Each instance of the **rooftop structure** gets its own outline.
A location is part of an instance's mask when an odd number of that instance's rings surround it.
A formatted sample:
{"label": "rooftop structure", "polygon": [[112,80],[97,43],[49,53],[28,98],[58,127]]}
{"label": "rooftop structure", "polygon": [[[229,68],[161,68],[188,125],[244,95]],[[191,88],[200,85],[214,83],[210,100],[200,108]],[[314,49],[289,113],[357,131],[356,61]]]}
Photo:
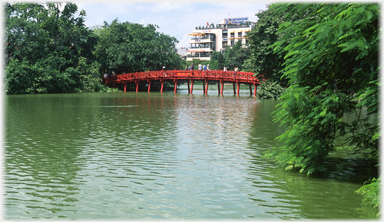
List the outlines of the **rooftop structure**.
{"label": "rooftop structure", "polygon": [[248,39],[247,34],[254,26],[255,22],[249,22],[247,16],[243,18],[227,18],[223,20],[220,24],[215,25],[213,24],[201,27],[201,26],[195,28],[195,30],[188,34],[192,36],[189,42],[190,46],[187,52],[187,61],[191,61],[194,59],[206,60],[210,60],[210,57],[213,51],[223,52],[221,51],[235,44],[236,42],[241,41],[244,46],[248,46]]}

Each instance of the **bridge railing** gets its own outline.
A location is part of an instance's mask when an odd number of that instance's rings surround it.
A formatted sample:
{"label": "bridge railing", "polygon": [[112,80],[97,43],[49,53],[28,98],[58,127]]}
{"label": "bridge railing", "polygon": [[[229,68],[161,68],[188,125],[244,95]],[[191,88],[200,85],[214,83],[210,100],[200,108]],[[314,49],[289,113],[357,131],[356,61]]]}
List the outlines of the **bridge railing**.
{"label": "bridge railing", "polygon": [[154,80],[163,78],[169,79],[173,79],[171,78],[178,79],[188,78],[199,79],[208,78],[212,80],[224,80],[231,81],[235,80],[248,81],[258,81],[258,78],[251,72],[242,72],[215,70],[204,71],[202,70],[192,70],[194,71],[186,70],[161,70],[159,71],[151,71],[143,72],[127,73],[119,74],[114,77],[106,77],[105,80],[108,81],[122,82],[131,81],[135,81],[135,80],[139,81],[152,79]]}

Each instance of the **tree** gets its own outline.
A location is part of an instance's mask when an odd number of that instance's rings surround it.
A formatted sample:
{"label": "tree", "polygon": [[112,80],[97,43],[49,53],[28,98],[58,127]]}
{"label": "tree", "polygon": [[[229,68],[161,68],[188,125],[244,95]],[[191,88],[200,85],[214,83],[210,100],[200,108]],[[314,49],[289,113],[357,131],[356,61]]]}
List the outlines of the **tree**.
{"label": "tree", "polygon": [[[280,25],[288,21],[298,21],[302,19],[297,13],[290,13],[293,9],[293,5],[287,5],[286,11],[278,14],[276,14],[276,10],[268,5],[268,10],[257,12],[258,21],[253,28],[247,35],[249,37],[250,49],[252,53],[250,59],[252,66],[248,63],[248,67],[253,68],[256,75],[262,75],[266,74],[266,78],[279,83],[280,85],[287,86],[287,81],[281,78],[283,73],[282,71],[284,60],[285,52],[283,51],[279,53],[274,53],[272,45],[277,42],[282,40],[283,33],[278,32]],[[283,44],[287,45],[288,41]]]}
{"label": "tree", "polygon": [[19,93],[43,93],[76,92],[83,84],[78,76],[82,74],[76,68],[78,65],[80,57],[88,58],[87,65],[91,65],[94,60],[92,53],[93,47],[97,40],[90,30],[85,27],[84,22],[85,11],[79,12],[79,17],[74,17],[78,7],[72,3],[65,4],[62,11],[59,9],[62,3],[24,3],[26,4],[18,3],[13,4],[9,3],[5,3],[5,52],[6,74],[6,92],[10,94]]}
{"label": "tree", "polygon": [[211,57],[211,63],[210,65],[212,70],[222,70],[225,65],[225,59],[222,53],[221,52],[213,51]]}
{"label": "tree", "polygon": [[251,58],[247,59],[246,59],[243,64],[242,67],[243,70],[247,72],[254,72],[257,76],[256,71],[256,66],[254,62],[253,63]]}
{"label": "tree", "polygon": [[[379,4],[352,4],[274,4],[270,7],[275,11],[275,16],[300,16],[299,20],[286,22],[281,25],[278,33],[282,34],[281,40],[273,44],[275,52],[285,55],[285,60],[283,72],[289,83],[289,87],[282,97],[275,115],[275,120],[285,127],[286,131],[278,137],[279,145],[265,155],[273,158],[279,165],[286,166],[287,169],[300,168],[300,172],[310,173],[325,170],[324,162],[328,154],[336,148],[336,138],[342,137],[346,138],[343,147],[348,147],[359,153],[368,157],[378,159],[378,122],[369,120],[375,117],[377,121],[378,87],[378,55],[379,33],[378,25],[379,11]],[[355,114],[355,121],[348,121],[344,118],[345,114]]]}
{"label": "tree", "polygon": [[282,68],[282,65],[284,61],[284,53],[275,54],[270,46],[276,42],[281,39],[281,35],[277,33],[280,24],[288,18],[279,16],[274,16],[275,11],[268,6],[268,10],[262,11],[256,14],[258,20],[253,29],[246,35],[249,37],[250,49],[252,53],[250,60],[256,75],[267,74],[267,78],[271,79],[272,81],[281,82],[281,73],[279,72]]}
{"label": "tree", "polygon": [[259,88],[260,88],[257,94],[257,97],[260,99],[278,99],[285,90],[285,88],[281,86],[278,82],[270,80],[265,80],[267,81],[261,81]]}
{"label": "tree", "polygon": [[241,70],[245,60],[249,58],[251,54],[251,51],[247,48],[242,47],[242,45],[241,41],[237,41],[232,47],[227,47],[224,51],[223,53],[225,61],[225,65],[227,68],[227,70],[232,70],[236,67],[238,67],[240,71]]}
{"label": "tree", "polygon": [[95,54],[101,65],[101,69],[106,73],[110,73],[113,71],[116,73],[126,73],[138,71],[157,70],[161,70],[164,65],[168,69],[174,69],[179,68],[181,64],[181,60],[177,53],[175,45],[177,43],[177,39],[156,31],[157,25],[150,25],[144,26],[140,24],[125,22],[120,23],[116,18],[110,25],[106,21],[102,27],[95,27],[94,30],[100,40],[95,49]]}

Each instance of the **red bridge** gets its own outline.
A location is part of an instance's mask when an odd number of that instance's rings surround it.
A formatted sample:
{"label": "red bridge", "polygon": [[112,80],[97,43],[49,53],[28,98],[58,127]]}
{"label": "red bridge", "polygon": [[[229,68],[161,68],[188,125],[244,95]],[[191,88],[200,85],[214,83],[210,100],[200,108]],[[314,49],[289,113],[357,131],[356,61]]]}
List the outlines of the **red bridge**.
{"label": "red bridge", "polygon": [[[218,92],[221,96],[223,93],[224,83],[233,83],[234,94],[239,95],[240,84],[245,84],[249,85],[250,94],[256,96],[257,86],[260,84],[259,79],[254,76],[254,73],[248,72],[223,71],[217,70],[204,71],[200,70],[189,71],[186,70],[163,70],[159,71],[154,71],[119,74],[114,76],[109,77],[105,77],[103,80],[105,84],[115,87],[117,83],[118,84],[124,84],[124,92],[126,92],[126,88],[128,83],[136,83],[136,92],[138,92],[139,82],[144,81],[148,83],[148,93],[151,89],[151,82],[156,81],[160,81],[161,85],[160,93],[163,93],[164,81],[174,81],[174,93],[177,93],[177,85],[178,81],[188,81],[188,92],[192,94],[193,90],[193,84],[195,80],[203,81],[203,90],[206,95],[208,91],[208,82],[217,81],[218,87]],[[237,93],[235,90],[235,84],[237,84]],[[254,93],[252,93],[252,84],[254,87]],[[191,87],[189,86],[191,81]]]}

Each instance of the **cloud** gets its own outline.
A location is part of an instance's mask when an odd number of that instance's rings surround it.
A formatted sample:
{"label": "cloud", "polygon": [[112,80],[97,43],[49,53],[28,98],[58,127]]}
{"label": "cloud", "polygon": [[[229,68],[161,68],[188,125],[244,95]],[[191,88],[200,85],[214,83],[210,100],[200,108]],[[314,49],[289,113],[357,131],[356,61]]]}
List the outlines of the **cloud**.
{"label": "cloud", "polygon": [[191,4],[181,3],[169,3],[170,2],[166,3],[154,4],[149,8],[149,11],[154,12],[160,12],[177,11],[177,10],[184,11],[188,9],[190,5]]}
{"label": "cloud", "polygon": [[151,24],[155,24],[159,26],[158,31],[171,36],[175,37],[180,41],[178,45],[188,47],[189,36],[187,34],[193,31],[196,27],[206,25],[207,22],[217,24],[221,22],[224,18],[233,17],[248,17],[252,22],[257,20],[255,14],[262,10],[266,10],[266,5],[271,2],[244,2],[240,0],[234,3],[228,2],[211,1],[183,2],[146,2],[142,3],[134,2],[115,2],[107,3],[103,2],[89,3],[76,3],[81,11],[82,8],[86,11],[85,24],[89,27],[97,25],[103,25],[104,21],[110,23],[117,18],[121,22],[127,21],[144,25]]}

